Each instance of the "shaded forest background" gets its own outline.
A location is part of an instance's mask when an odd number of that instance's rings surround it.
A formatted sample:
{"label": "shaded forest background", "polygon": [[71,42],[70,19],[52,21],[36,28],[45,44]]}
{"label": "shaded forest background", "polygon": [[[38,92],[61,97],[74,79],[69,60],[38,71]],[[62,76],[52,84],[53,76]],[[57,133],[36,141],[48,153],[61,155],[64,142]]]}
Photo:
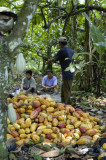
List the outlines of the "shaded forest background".
{"label": "shaded forest background", "polygon": [[[106,43],[105,38],[106,40],[106,32],[105,27],[106,29],[105,14],[106,14],[105,1],[103,0],[60,0],[42,0],[39,4],[36,12],[30,24],[29,29],[25,38],[20,48],[15,52],[19,53],[23,53],[26,61],[26,69],[32,69],[34,74],[37,79],[41,81],[41,77],[45,72],[48,68],[52,68],[55,75],[58,76],[59,82],[60,84],[61,74],[61,69],[59,64],[54,64],[51,66],[47,66],[46,61],[54,57],[59,49],[58,42],[58,38],[61,36],[66,36],[68,40],[68,45],[73,49],[75,54],[74,57],[75,61],[73,65],[70,65],[70,70],[75,70],[75,76],[73,84],[73,90],[83,90],[93,92],[99,95],[105,91],[105,71],[106,73],[105,62],[106,55],[105,53]],[[20,11],[23,6],[24,1],[22,0],[19,1],[15,0],[0,0],[0,6],[4,6],[9,8],[13,10],[18,15]],[[11,58],[11,67],[10,69],[12,73],[12,77],[11,84],[15,83],[15,82],[20,80],[24,75],[19,76],[16,70],[16,64],[15,66],[16,57]]]}

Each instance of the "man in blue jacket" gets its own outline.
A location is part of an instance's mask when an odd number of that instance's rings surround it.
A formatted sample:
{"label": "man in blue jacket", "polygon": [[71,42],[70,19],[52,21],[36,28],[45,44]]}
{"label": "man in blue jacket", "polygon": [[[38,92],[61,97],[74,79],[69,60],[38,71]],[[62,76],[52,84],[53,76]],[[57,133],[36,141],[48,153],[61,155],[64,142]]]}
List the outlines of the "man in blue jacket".
{"label": "man in blue jacket", "polygon": [[59,41],[59,45],[61,49],[59,50],[57,54],[54,58],[54,59],[49,60],[47,63],[50,64],[50,63],[59,61],[61,66],[62,72],[62,80],[61,95],[61,101],[66,104],[70,104],[71,103],[70,100],[72,85],[73,80],[74,76],[74,71],[73,73],[69,71],[66,71],[66,68],[69,67],[70,63],[73,63],[74,59],[73,61],[72,57],[74,53],[73,50],[69,47],[67,45],[67,41],[66,37],[60,37]]}

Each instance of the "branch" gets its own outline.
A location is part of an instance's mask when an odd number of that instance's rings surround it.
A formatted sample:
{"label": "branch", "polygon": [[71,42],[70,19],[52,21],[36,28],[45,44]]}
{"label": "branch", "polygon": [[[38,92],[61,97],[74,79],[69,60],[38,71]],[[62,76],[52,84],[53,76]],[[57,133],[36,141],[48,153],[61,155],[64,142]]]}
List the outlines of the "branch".
{"label": "branch", "polygon": [[75,9],[85,8],[85,5],[79,5],[75,7],[77,8]]}
{"label": "branch", "polygon": [[59,19],[63,17],[64,16],[59,16],[57,17],[50,22],[49,23],[48,25],[50,26],[52,23]]}
{"label": "branch", "polygon": [[68,11],[67,13],[66,8],[55,6],[57,7],[51,7],[53,6],[49,7],[49,9],[60,10],[64,11],[64,13],[65,11],[67,15],[68,13]]}
{"label": "branch", "polygon": [[72,9],[71,9],[70,13],[67,14],[66,17],[63,29],[62,33],[63,37],[65,35],[65,31],[67,24],[69,20],[69,16],[70,18],[69,14],[72,13],[75,8],[74,9],[74,5],[73,0],[71,0]]}
{"label": "branch", "polygon": [[36,48],[32,48],[29,44],[29,47],[25,46],[21,46],[22,48],[26,48],[26,50],[28,50],[32,52],[32,53],[35,52],[37,53],[37,55],[47,61],[48,60],[48,56],[47,58],[44,52],[44,55],[41,51],[43,49],[40,49],[40,51],[36,50],[34,49]]}
{"label": "branch", "polygon": [[46,29],[47,26],[46,19],[42,8],[41,7],[41,11],[44,21],[44,25]]}
{"label": "branch", "polygon": [[48,57],[43,54],[41,54],[38,52],[37,51],[37,55],[42,58],[46,61],[48,60]]}
{"label": "branch", "polygon": [[[46,29],[50,28],[51,24],[60,18],[65,17],[63,16],[59,16],[52,20],[53,21],[48,22],[48,24],[47,24],[45,16],[43,11],[43,7],[41,7],[41,10],[42,16],[44,20],[44,24],[43,28]],[[51,8],[53,9],[60,9],[65,11],[67,15],[67,11],[64,9],[60,7],[55,7],[57,8]],[[50,8],[52,7],[48,7]]]}
{"label": "branch", "polygon": [[47,2],[47,4],[42,6],[38,5],[39,7],[43,9],[47,7],[52,4],[51,2]]}
{"label": "branch", "polygon": [[92,10],[94,10],[106,12],[106,9],[102,7],[94,6],[87,6],[89,7],[84,7],[86,8],[78,11],[76,11],[74,12],[69,14],[68,16],[70,17],[71,16],[78,15],[80,13]]}
{"label": "branch", "polygon": [[23,8],[21,10],[15,25],[12,32],[11,33],[8,37],[9,52],[13,52],[22,42],[28,30],[29,25],[31,20],[33,16],[35,11],[37,8],[38,2],[41,0],[25,0]]}
{"label": "branch", "polygon": [[9,1],[5,0],[8,4],[12,5],[15,9],[18,9],[18,7],[17,7],[11,2],[7,2]]}
{"label": "branch", "polygon": [[80,13],[88,11],[93,10],[103,11],[106,12],[106,9],[102,7],[96,6],[87,6],[86,8],[85,5],[80,5],[76,7],[78,8],[77,9],[85,7],[85,8],[86,9],[82,9],[78,11],[72,12],[72,9],[68,15],[66,15],[66,18],[65,23],[63,29],[62,35],[66,34],[65,33],[65,30],[70,17],[76,15],[80,14]]}
{"label": "branch", "polygon": [[62,33],[62,35],[65,35],[65,31],[67,24],[69,20],[69,16],[67,15],[64,25]]}
{"label": "branch", "polygon": [[64,17],[65,16],[59,16],[57,17],[48,23],[48,25],[42,27],[46,29],[50,28],[51,24],[57,20]]}
{"label": "branch", "polygon": [[76,31],[77,30],[78,31],[85,32],[85,29],[77,27]]}

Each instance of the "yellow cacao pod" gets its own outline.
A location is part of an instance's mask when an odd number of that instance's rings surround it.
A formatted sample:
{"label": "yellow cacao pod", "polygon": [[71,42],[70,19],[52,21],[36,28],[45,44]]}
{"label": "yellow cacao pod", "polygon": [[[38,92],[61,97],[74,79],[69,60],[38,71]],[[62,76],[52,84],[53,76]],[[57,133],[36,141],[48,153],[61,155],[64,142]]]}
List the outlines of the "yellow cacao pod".
{"label": "yellow cacao pod", "polygon": [[55,117],[52,122],[52,123],[54,127],[58,126],[58,121]]}
{"label": "yellow cacao pod", "polygon": [[53,131],[50,129],[43,129],[43,133],[46,134],[51,134]]}
{"label": "yellow cacao pod", "polygon": [[36,129],[38,124],[36,123],[32,123],[30,129],[31,132],[34,132]]}
{"label": "yellow cacao pod", "polygon": [[29,118],[27,118],[25,122],[26,126],[29,127],[31,126],[31,119]]}

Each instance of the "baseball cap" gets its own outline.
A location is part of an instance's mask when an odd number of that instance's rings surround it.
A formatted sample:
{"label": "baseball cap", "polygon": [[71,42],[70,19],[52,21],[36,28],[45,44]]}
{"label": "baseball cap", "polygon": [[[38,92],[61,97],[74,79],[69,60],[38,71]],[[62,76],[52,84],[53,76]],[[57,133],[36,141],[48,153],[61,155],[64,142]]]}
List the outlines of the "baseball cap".
{"label": "baseball cap", "polygon": [[60,37],[59,40],[59,42],[67,42],[67,41],[66,37]]}

